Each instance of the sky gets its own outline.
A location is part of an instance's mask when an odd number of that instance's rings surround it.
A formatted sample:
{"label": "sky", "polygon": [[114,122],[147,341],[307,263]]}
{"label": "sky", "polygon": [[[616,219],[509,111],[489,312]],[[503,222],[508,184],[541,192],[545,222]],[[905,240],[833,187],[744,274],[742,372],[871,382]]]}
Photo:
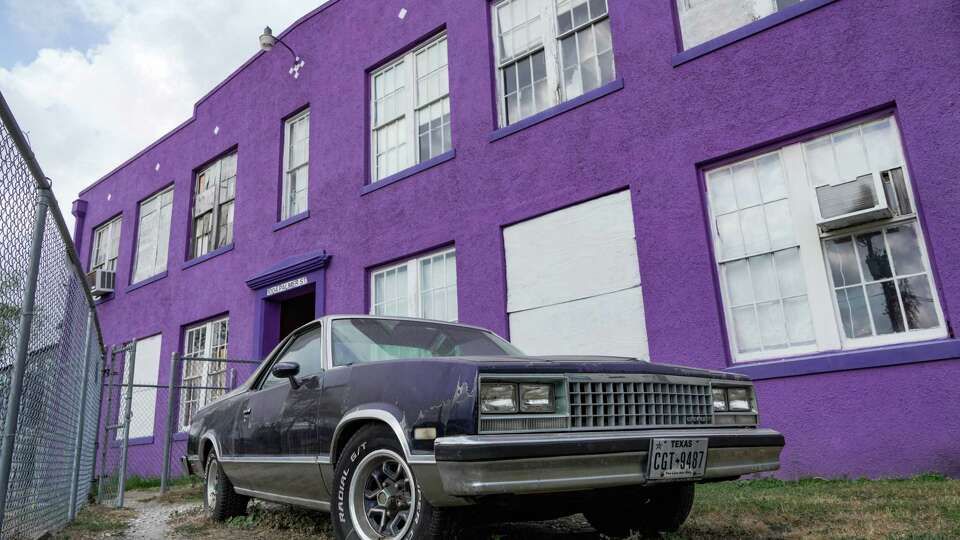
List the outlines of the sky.
{"label": "sky", "polygon": [[268,24],[277,34],[325,0],[103,0],[0,0],[0,89],[14,113],[46,175],[52,180],[56,197],[72,231],[71,203],[83,189],[191,116],[195,102],[258,51],[258,37]]}

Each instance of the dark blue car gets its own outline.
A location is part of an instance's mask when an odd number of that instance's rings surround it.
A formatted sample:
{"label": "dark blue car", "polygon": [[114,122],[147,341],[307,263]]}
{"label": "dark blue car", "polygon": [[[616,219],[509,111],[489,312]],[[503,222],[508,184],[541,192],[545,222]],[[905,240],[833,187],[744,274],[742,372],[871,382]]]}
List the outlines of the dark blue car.
{"label": "dark blue car", "polygon": [[190,427],[186,467],[205,478],[205,507],[218,521],[244,513],[250,497],[330,511],[336,538],[390,539],[452,538],[469,519],[502,520],[548,519],[582,512],[597,530],[611,536],[678,529],[691,510],[695,483],[735,479],[741,475],[777,469],[784,438],[773,430],[759,428],[754,386],[743,376],[609,357],[528,357],[491,331],[465,325],[414,319],[367,316],[329,316],[304,326],[285,339],[247,382],[218,401],[200,410]]}

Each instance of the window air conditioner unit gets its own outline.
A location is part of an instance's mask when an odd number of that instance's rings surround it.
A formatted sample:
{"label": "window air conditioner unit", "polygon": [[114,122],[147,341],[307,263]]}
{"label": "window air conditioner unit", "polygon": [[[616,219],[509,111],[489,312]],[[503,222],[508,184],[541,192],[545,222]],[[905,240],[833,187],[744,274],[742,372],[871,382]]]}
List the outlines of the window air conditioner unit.
{"label": "window air conditioner unit", "polygon": [[99,297],[113,292],[115,288],[115,272],[101,269],[97,269],[87,274],[86,277],[92,296]]}
{"label": "window air conditioner unit", "polygon": [[822,230],[829,231],[912,213],[910,202],[902,169],[896,169],[863,175],[853,180],[837,184],[814,187],[818,224]]}

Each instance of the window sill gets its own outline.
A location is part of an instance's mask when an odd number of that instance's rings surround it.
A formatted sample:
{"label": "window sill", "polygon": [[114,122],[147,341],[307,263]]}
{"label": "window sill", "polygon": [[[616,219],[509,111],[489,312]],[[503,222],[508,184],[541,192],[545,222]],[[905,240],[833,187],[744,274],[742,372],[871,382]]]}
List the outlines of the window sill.
{"label": "window sill", "polygon": [[234,244],[232,243],[207,253],[199,257],[186,261],[181,269],[186,269],[199,264],[203,262],[230,251],[234,248]]}
{"label": "window sill", "polygon": [[271,227],[274,232],[282,229],[299,222],[308,219],[310,216],[309,210],[305,211],[276,223]]}
{"label": "window sill", "polygon": [[411,167],[400,172],[364,186],[360,195],[365,195],[433,167],[453,159],[456,153],[454,149]]}
{"label": "window sill", "polygon": [[620,78],[605,85],[572,99],[547,109],[517,122],[496,130],[488,135],[489,142],[493,142],[535,125],[600,98],[620,90],[624,87],[624,80]]}
{"label": "window sill", "polygon": [[724,34],[674,55],[672,61],[674,67],[678,66],[761,32],[829,4],[837,0],[806,0]]}
{"label": "window sill", "polygon": [[746,375],[756,380],[770,379],[871,368],[891,366],[960,358],[960,339],[941,339],[934,341],[902,344],[858,350],[837,351],[801,357],[756,362],[731,366],[723,371]]}
{"label": "window sill", "polygon": [[138,289],[167,277],[167,271],[165,271],[140,281],[127,287],[124,293],[129,293],[134,290]]}

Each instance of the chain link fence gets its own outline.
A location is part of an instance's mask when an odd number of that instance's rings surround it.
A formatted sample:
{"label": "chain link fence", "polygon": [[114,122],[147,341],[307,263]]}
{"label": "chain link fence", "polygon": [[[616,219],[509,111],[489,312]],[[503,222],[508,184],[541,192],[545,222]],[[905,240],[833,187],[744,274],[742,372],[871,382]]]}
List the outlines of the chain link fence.
{"label": "chain link fence", "polygon": [[2,95],[0,95],[0,284],[0,425],[4,426],[0,450],[0,539],[36,538],[65,526],[87,499],[94,469],[103,356],[102,339],[93,303],[72,242],[57,203],[40,168]]}

